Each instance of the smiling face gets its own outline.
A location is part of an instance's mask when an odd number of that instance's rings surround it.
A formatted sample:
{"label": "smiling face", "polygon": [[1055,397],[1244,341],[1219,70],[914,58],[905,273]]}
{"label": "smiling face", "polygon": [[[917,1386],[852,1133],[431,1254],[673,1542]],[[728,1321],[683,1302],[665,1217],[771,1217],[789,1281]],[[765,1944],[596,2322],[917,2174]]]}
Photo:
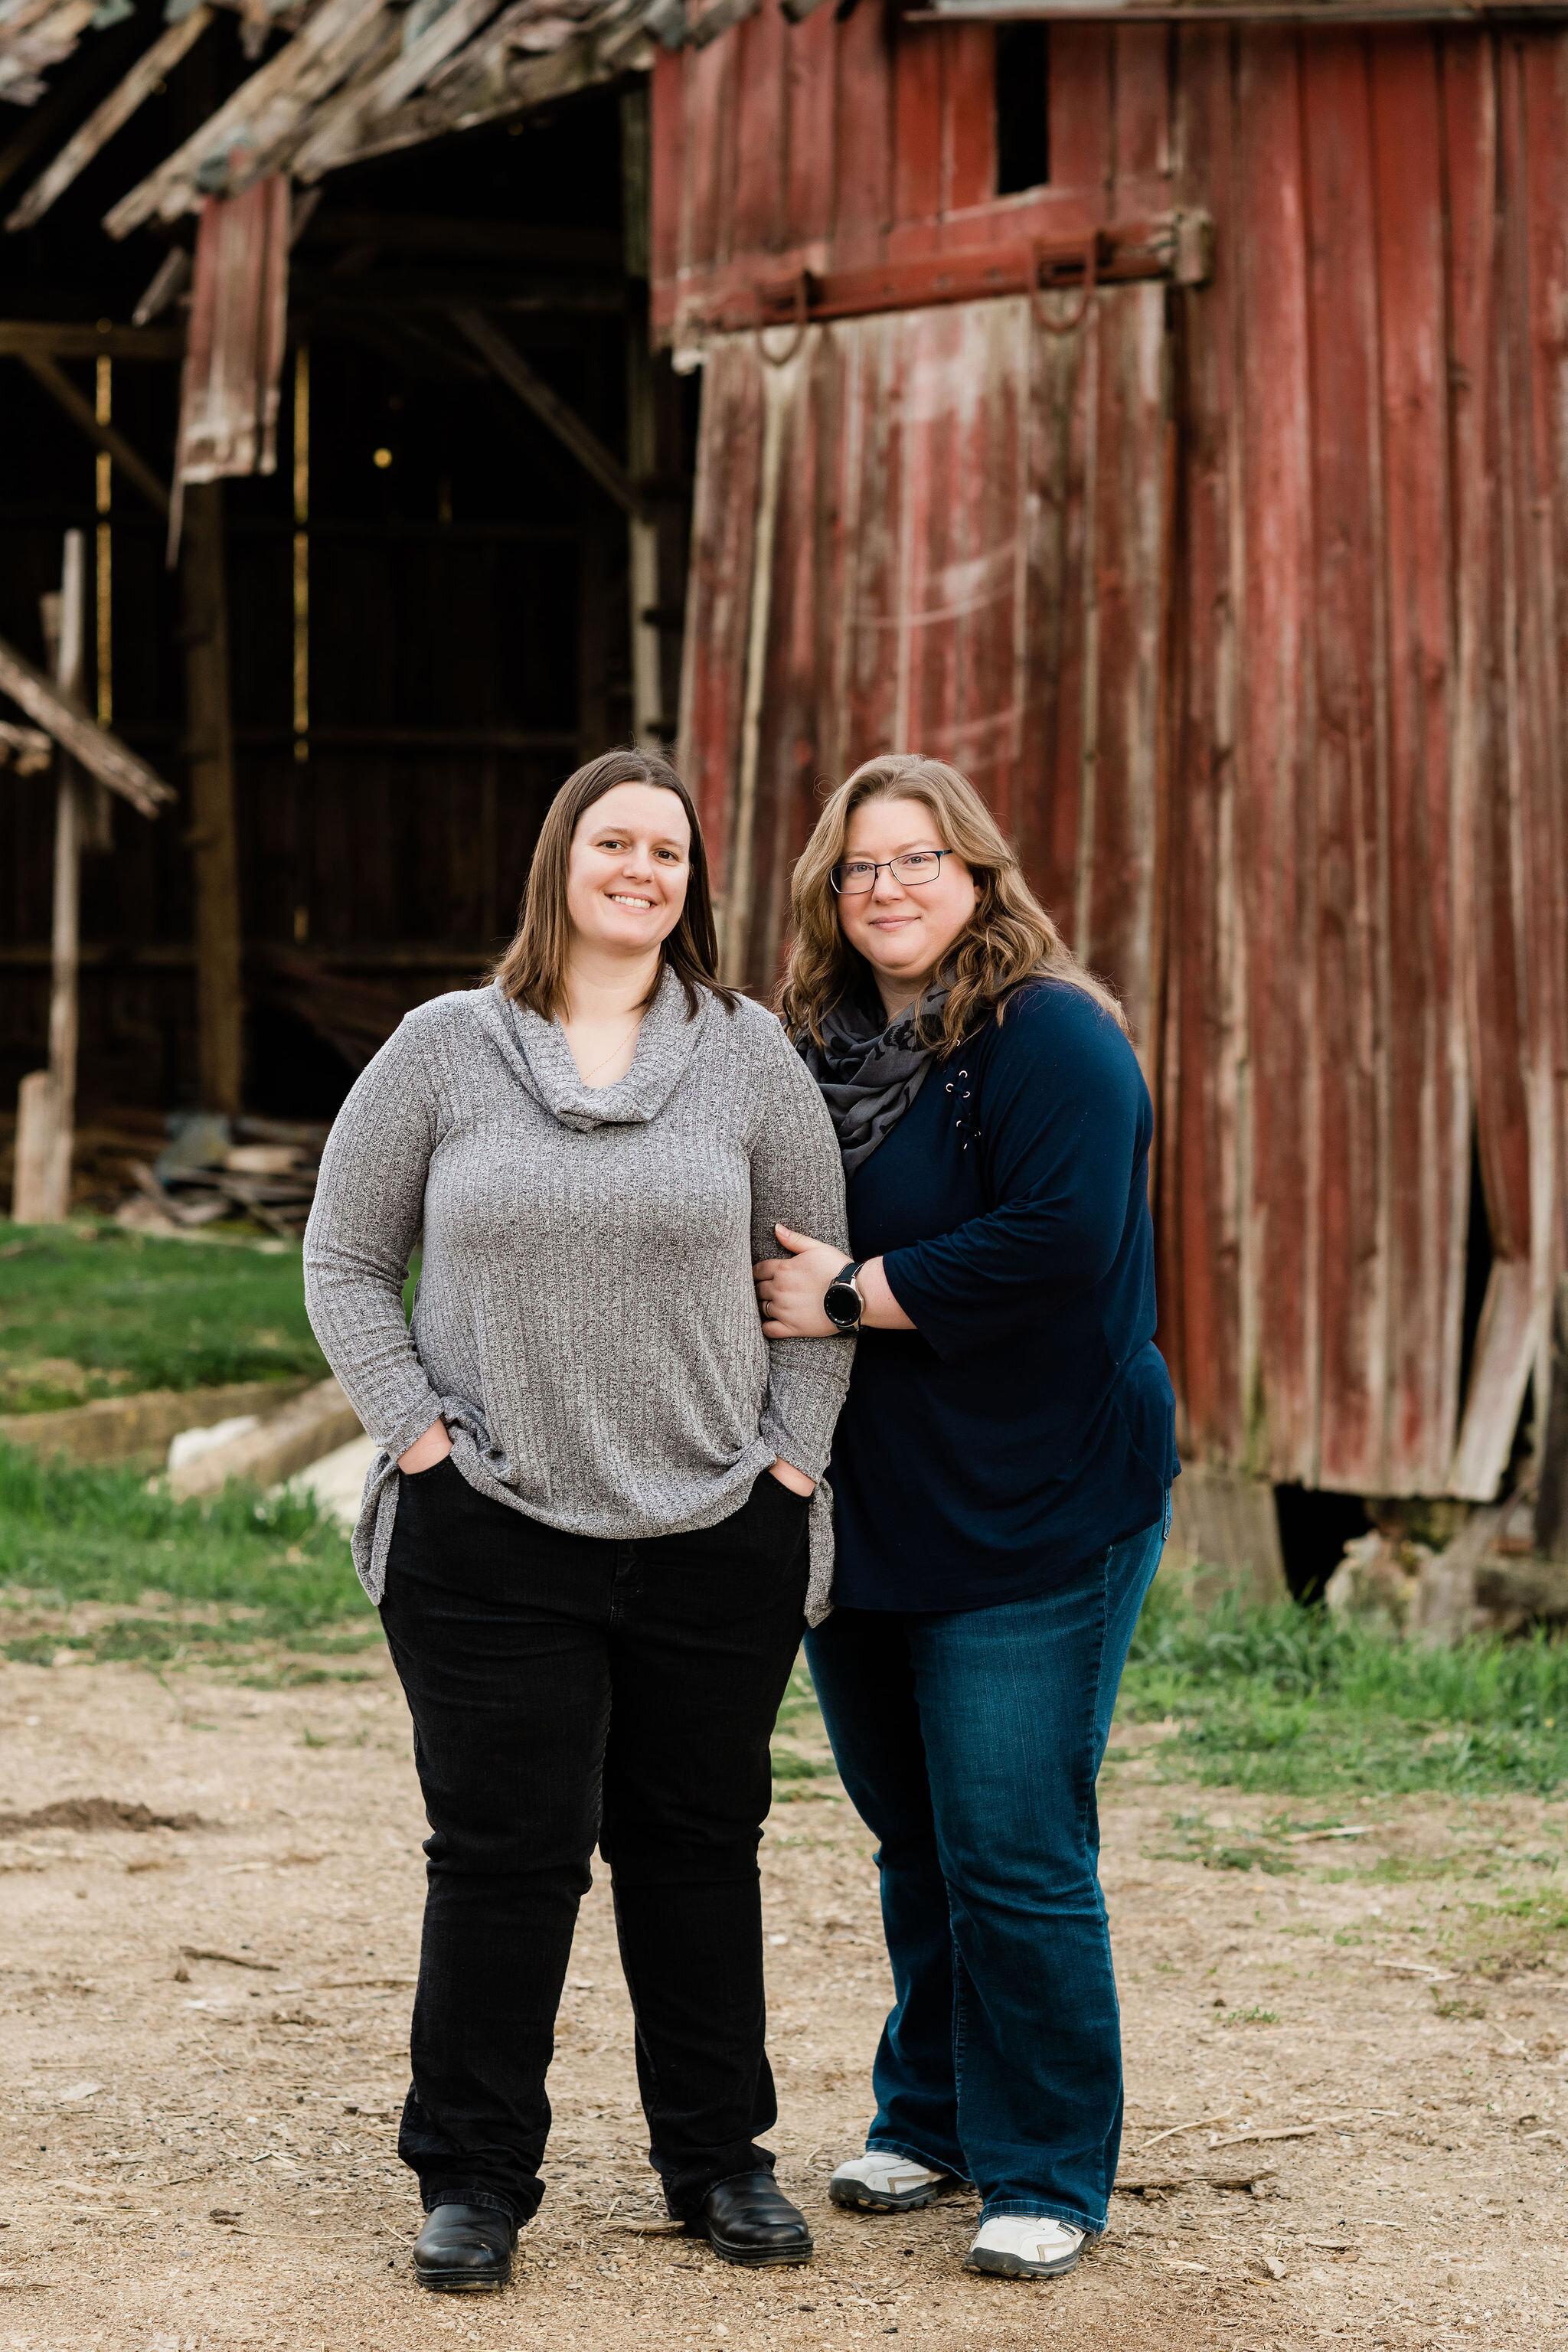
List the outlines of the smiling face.
{"label": "smiling face", "polygon": [[942,857],[938,877],[932,881],[906,887],[888,869],[886,861],[912,850],[943,850],[947,846],[933,812],[921,800],[884,797],[863,802],[849,817],[843,860],[874,862],[881,866],[873,889],[861,895],[839,896],[836,904],[843,935],[871,967],[889,1017],[919,996],[973,919],[979,893],[968,866],[954,851]]}
{"label": "smiling face", "polygon": [[584,812],[577,824],[570,847],[567,878],[567,909],[577,942],[605,954],[637,956],[658,948],[677,925],[684,908],[690,870],[691,830],[678,795],[666,788],[643,782],[625,782],[614,787]]}

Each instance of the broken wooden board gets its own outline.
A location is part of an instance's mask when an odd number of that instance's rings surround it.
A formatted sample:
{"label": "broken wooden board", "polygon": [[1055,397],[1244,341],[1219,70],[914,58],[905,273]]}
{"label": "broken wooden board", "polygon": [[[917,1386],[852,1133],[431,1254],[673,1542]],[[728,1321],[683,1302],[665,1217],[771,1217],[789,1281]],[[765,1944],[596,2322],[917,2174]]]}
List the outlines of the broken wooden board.
{"label": "broken wooden board", "polygon": [[1186,1463],[1172,1491],[1172,1524],[1165,1552],[1165,1571],[1184,1578],[1195,1606],[1209,1607],[1223,1592],[1235,1591],[1259,1606],[1288,1598],[1275,1496],[1269,1484],[1199,1463]]}
{"label": "broken wooden board", "polygon": [[9,215],[5,227],[14,232],[34,226],[162,83],[215,19],[213,8],[201,0],[189,15],[168,26],[144,51],[132,68],[58,152]]}
{"label": "broken wooden board", "polygon": [[286,336],[289,194],[287,178],[278,173],[254,182],[239,194],[206,198],[198,231],[182,393],[176,471],[180,482],[192,484],[275,471],[281,370]]}
{"label": "broken wooden board", "polygon": [[1179,2163],[1142,2165],[1134,2160],[1119,2168],[1114,2187],[1117,2193],[1132,2195],[1166,2194],[1194,2187],[1202,2186],[1256,2194],[1260,2185],[1274,2178],[1279,2168],[1273,2164],[1228,2162],[1193,2166]]}
{"label": "broken wooden board", "polygon": [[155,216],[171,222],[200,204],[196,177],[213,157],[231,153],[231,193],[273,170],[290,154],[310,110],[338,87],[366,50],[384,37],[384,0],[325,0],[295,37],[251,76],[188,139],[112,208],[102,224],[110,236],[120,239]]}
{"label": "broken wooden board", "polygon": [[365,86],[345,92],[318,111],[310,132],[293,158],[293,175],[310,184],[353,152],[363,126],[374,124],[422,86],[431,74],[496,15],[497,0],[453,0],[451,4]]}
{"label": "broken wooden board", "polygon": [[12,698],[76,761],[148,818],[176,798],[174,790],[109,730],[100,728],[77,698],[67,694],[4,638],[0,638],[0,691]]}
{"label": "broken wooden board", "polygon": [[13,765],[20,777],[47,771],[54,755],[51,739],[42,730],[0,721],[0,767]]}
{"label": "broken wooden board", "polygon": [[0,1416],[0,1442],[80,1465],[154,1457],[161,1463],[171,1439],[189,1428],[208,1427],[245,1413],[270,1417],[290,1402],[307,1384],[300,1377],[281,1380],[233,1383],[182,1391],[158,1390],[44,1412]]}
{"label": "broken wooden board", "polygon": [[359,1434],[362,1425],[335,1378],[313,1385],[263,1426],[202,1454],[170,1475],[170,1490],[179,1498],[218,1493],[229,1480],[244,1480],[267,1487],[283,1481]]}

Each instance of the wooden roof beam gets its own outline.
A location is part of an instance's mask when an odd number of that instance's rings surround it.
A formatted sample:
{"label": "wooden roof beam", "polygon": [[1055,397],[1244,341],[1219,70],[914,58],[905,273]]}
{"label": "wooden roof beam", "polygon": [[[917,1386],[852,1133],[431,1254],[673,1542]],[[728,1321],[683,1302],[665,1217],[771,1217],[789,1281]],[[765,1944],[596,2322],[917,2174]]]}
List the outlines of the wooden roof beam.
{"label": "wooden roof beam", "polygon": [[130,18],[98,36],[67,79],[53,86],[47,98],[34,106],[25,122],[0,150],[0,188],[7,184],[32,163],[35,157],[53,151],[83,107],[109,89],[136,52],[138,26]]}
{"label": "wooden roof beam", "polygon": [[408,47],[401,50],[367,86],[346,91],[319,112],[294,159],[294,173],[309,184],[353,151],[362,122],[374,122],[418,89],[440,65],[494,16],[499,0],[452,0]]}
{"label": "wooden roof beam", "polygon": [[170,504],[169,493],[149,466],[112,425],[99,421],[92,406],[49,358],[38,353],[20,353],[26,369],[63,411],[98,447],[107,453],[127,478],[163,516],[167,516]]}
{"label": "wooden roof beam", "polygon": [[387,36],[384,0],[326,0],[293,38],[249,77],[190,137],[110,211],[102,224],[111,236],[121,238],[156,215],[171,222],[197,204],[196,177],[205,163],[231,147],[242,146],[244,162],[228,194],[277,168],[288,158],[312,108],[333,91]]}
{"label": "wooden roof beam", "polygon": [[172,788],[110,732],[95,722],[77,698],[58,685],[5,639],[0,637],[0,691],[9,697],[72,758],[149,819],[177,797]]}
{"label": "wooden roof beam", "polygon": [[53,359],[109,357],[113,359],[174,361],[183,357],[185,340],[183,329],[138,328],[132,326],[98,326],[78,321],[34,321],[0,320],[0,356],[41,356]]}
{"label": "wooden roof beam", "polygon": [[333,159],[333,168],[514,116],[609,80],[626,68],[625,44],[641,42],[646,19],[639,12],[617,17],[610,31],[584,30],[552,54],[515,56],[509,53],[510,10],[441,68],[430,89],[418,92],[372,122],[362,121],[353,149]]}
{"label": "wooden roof beam", "polygon": [[120,84],[87,119],[26,192],[6,221],[7,230],[16,232],[34,226],[154,91],[215,19],[211,6],[198,4],[184,19],[168,26],[143,53]]}

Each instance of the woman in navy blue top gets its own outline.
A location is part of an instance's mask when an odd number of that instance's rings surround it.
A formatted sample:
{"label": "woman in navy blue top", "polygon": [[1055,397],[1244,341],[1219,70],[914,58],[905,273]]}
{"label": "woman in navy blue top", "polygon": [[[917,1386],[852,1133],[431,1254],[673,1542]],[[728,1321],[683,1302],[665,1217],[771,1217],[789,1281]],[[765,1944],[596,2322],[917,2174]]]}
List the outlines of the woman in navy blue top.
{"label": "woman in navy blue top", "polygon": [[1005,2275],[1053,2275],[1104,2229],[1122,2116],[1119,2013],[1099,1871],[1094,1790],[1127,1647],[1163,1543],[1175,1464],[1172,1387],[1157,1349],[1147,1167],[1152,1110],[1116,1000],[1068,951],[974,789],[953,769],[910,754],[865,764],[829,800],[794,877],[795,940],[781,1007],[832,1113],[845,1163],[853,1258],[781,1229],[784,1255],[755,1269],[768,1337],[861,1333],[830,1467],[838,1549],[834,1613],[807,1638],[811,1668],[845,1786],[879,1841],[883,1911],[896,1992],[874,2067],[877,2108],[864,2154],[838,2167],[829,2193],[862,2210],[908,2210],[967,2180],[984,2200],[969,2267]]}

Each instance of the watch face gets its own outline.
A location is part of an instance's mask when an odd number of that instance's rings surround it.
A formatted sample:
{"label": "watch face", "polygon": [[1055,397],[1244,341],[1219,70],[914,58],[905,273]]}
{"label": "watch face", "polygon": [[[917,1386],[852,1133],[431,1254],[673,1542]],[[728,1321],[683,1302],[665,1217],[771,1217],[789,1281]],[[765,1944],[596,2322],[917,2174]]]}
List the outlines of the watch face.
{"label": "watch face", "polygon": [[852,1284],[836,1282],[827,1287],[825,1297],[825,1307],[830,1318],[842,1328],[851,1328],[859,1321],[863,1305],[860,1296]]}

